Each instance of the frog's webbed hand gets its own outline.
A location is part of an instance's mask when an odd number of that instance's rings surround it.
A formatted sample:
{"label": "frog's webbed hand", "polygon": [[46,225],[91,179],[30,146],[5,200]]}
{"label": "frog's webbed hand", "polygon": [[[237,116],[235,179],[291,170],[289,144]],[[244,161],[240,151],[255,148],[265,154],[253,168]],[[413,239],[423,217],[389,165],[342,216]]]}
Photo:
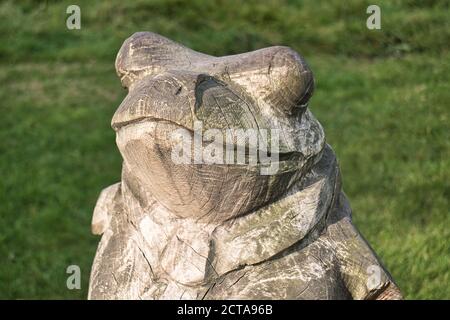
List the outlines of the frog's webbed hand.
{"label": "frog's webbed hand", "polygon": [[384,267],[381,262],[372,249],[353,224],[351,220],[350,209],[344,194],[342,193],[339,198],[339,203],[333,217],[334,221],[328,226],[327,232],[330,240],[335,252],[340,268],[341,276],[344,283],[353,299],[403,299],[400,291],[389,274]]}

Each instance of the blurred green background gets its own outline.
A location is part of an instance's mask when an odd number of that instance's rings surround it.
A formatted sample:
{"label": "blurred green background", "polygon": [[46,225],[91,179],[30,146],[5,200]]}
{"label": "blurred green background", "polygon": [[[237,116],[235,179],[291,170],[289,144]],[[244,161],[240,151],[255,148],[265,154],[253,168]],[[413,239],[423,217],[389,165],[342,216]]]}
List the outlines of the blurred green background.
{"label": "blurred green background", "polygon": [[[340,160],[345,190],[353,207],[355,223],[383,260],[408,299],[450,298],[450,218],[449,213],[450,147],[449,124],[450,94],[450,1],[428,0],[376,1],[381,8],[382,30],[366,29],[366,8],[375,1],[294,1],[131,1],[62,1],[2,1],[0,5],[0,174],[0,298],[38,298],[85,299],[91,265],[99,238],[90,234],[90,219],[99,191],[120,179],[121,158],[115,146],[115,137],[109,121],[126,93],[115,74],[114,58],[123,41],[135,31],[155,31],[195,49],[213,55],[233,54],[273,45],[288,45],[299,51],[307,60],[315,73],[316,91],[310,103],[313,112],[325,128],[328,141],[334,148]],[[80,265],[82,273],[82,290],[66,289],[66,267],[71,264]],[[71,3],[81,6],[81,30],[68,30],[66,9]]]}

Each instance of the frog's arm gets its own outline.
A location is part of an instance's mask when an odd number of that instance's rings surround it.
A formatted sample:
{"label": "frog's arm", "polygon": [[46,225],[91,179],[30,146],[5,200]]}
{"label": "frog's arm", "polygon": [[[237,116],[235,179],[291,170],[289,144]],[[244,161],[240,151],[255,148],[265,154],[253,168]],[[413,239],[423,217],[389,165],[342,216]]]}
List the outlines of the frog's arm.
{"label": "frog's arm", "polygon": [[91,225],[91,230],[93,234],[100,235],[108,228],[112,211],[113,213],[116,197],[120,195],[120,187],[121,183],[119,182],[108,187],[102,190],[96,204],[93,214]]}
{"label": "frog's arm", "polygon": [[335,252],[340,268],[342,278],[349,292],[354,299],[403,299],[400,291],[389,274],[384,267],[379,259],[363,237],[352,223],[348,204],[344,194],[341,194],[337,208],[339,212],[335,212],[336,216],[336,220],[328,226],[327,232]]}

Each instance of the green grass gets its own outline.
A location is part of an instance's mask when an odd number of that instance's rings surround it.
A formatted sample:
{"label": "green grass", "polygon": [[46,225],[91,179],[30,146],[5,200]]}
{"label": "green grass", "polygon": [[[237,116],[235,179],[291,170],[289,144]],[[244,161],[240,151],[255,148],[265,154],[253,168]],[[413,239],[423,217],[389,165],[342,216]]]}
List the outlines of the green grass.
{"label": "green grass", "polygon": [[[377,1],[382,11],[382,30],[369,31],[365,26],[367,1],[246,1],[141,1],[118,1],[76,1],[82,12],[82,30],[66,30],[66,7],[74,1],[6,1],[0,3],[0,142],[0,298],[86,298],[90,268],[99,238],[90,234],[91,213],[100,190],[120,179],[121,159],[114,142],[114,134],[109,125],[111,116],[125,95],[114,72],[114,58],[123,40],[136,31],[148,30],[160,33],[206,53],[218,55],[237,53],[277,44],[289,45],[304,55],[315,73],[317,85],[310,107],[326,130],[327,138],[339,157],[344,181],[344,188],[351,202],[356,224],[383,260],[408,299],[450,299],[450,217],[449,213],[450,149],[449,119],[450,99],[450,9],[448,1]],[[66,287],[66,267],[71,264],[80,265],[82,273],[82,289],[70,291]]]}

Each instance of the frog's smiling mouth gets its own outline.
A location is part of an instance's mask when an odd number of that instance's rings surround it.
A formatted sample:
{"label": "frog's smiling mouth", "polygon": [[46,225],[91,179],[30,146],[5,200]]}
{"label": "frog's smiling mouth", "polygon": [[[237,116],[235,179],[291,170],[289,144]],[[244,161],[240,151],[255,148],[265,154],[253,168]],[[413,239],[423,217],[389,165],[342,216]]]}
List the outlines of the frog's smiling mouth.
{"label": "frog's smiling mouth", "polygon": [[[126,144],[126,140],[138,140],[136,139],[146,140],[150,139],[156,141],[164,141],[166,145],[167,139],[164,137],[170,137],[171,133],[177,130],[185,130],[191,137],[196,133],[193,130],[167,119],[145,116],[147,117],[138,117],[131,120],[118,122],[113,122],[112,126],[116,132],[122,144]],[[224,143],[218,147],[222,147],[224,158],[226,150],[233,149],[234,159],[229,163],[213,164],[216,165],[240,165],[258,168],[262,166],[267,166],[269,161],[272,163],[281,163],[285,169],[297,170],[296,163],[300,163],[304,156],[301,152],[297,151],[280,152],[280,150],[262,150],[265,158],[261,160],[261,150],[257,147],[239,143],[232,143],[228,145]],[[244,163],[240,163],[236,160],[237,154],[237,150],[243,150]],[[208,140],[202,139],[202,143],[203,147],[216,142],[213,140]],[[162,133],[157,131],[156,128],[160,124],[165,126],[163,127],[168,129]],[[251,162],[250,158],[256,155],[256,157]]]}
{"label": "frog's smiling mouth", "polygon": [[113,129],[117,132],[124,127],[139,123],[148,122],[162,122],[176,126],[183,129],[189,130],[189,129],[185,127],[170,120],[166,119],[149,116],[140,116],[142,117],[137,117],[133,119],[127,120],[115,121],[113,120],[111,125]]}

